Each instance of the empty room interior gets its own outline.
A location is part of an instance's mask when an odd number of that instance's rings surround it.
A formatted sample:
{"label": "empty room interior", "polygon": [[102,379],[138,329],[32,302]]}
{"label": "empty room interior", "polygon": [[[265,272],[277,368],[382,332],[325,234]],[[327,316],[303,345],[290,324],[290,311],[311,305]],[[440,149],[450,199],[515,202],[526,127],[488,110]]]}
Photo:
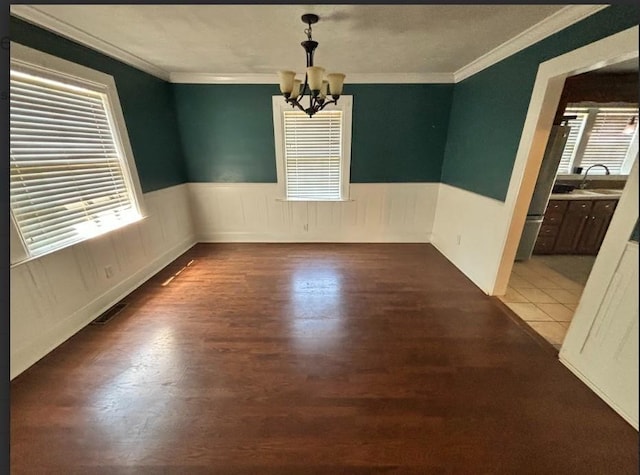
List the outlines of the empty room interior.
{"label": "empty room interior", "polygon": [[637,5],[20,5],[10,6],[9,157],[10,245],[10,450],[6,473],[427,474],[431,473],[634,474],[638,471],[638,32],[640,9]]}

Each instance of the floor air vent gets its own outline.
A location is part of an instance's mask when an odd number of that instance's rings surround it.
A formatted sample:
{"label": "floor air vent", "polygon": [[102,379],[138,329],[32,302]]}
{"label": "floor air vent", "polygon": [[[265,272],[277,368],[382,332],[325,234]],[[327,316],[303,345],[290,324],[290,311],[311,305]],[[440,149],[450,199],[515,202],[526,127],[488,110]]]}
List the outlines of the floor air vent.
{"label": "floor air vent", "polygon": [[110,321],[110,320],[127,306],[127,303],[121,303],[116,304],[110,308],[94,320],[90,324],[103,325]]}

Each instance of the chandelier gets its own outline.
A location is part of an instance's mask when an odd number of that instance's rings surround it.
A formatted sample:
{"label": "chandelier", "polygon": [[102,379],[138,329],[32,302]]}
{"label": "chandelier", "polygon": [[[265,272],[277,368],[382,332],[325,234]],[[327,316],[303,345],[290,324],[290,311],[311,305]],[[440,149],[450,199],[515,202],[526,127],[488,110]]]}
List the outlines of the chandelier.
{"label": "chandelier", "polygon": [[[300,42],[306,53],[306,71],[303,85],[301,80],[295,78],[296,74],[294,71],[279,71],[280,88],[286,102],[306,113],[311,117],[316,113],[320,111],[330,104],[336,104],[342,92],[345,75],[341,73],[331,73],[326,75],[326,80],[322,79],[326,69],[313,64],[314,51],[319,44],[312,39],[312,24],[318,23],[319,17],[314,14],[303,14],[301,20],[309,26],[304,31],[307,36],[307,41]],[[306,94],[308,98],[309,107],[304,107],[301,103]]]}

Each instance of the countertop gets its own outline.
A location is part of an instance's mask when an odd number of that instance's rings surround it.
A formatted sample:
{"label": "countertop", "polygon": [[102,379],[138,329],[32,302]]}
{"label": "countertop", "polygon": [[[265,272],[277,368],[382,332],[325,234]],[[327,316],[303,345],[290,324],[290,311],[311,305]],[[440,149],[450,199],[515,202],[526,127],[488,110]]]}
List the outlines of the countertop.
{"label": "countertop", "polygon": [[576,189],[569,193],[551,193],[549,200],[600,200],[604,199],[613,200],[619,200],[623,190],[607,189],[586,189],[584,190]]}

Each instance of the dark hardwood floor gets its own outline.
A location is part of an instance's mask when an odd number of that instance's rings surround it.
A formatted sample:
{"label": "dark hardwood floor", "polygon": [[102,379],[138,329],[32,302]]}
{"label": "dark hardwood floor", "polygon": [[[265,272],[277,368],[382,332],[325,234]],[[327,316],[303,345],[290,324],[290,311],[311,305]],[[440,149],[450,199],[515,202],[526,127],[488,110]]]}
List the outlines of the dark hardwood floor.
{"label": "dark hardwood floor", "polygon": [[[198,244],[127,298],[128,306],[105,326],[90,325],[11,383],[11,473],[164,474],[390,474],[637,474],[639,434],[559,363],[553,351],[515,321],[498,299],[488,298],[430,245],[372,244]],[[190,261],[195,260],[166,286],[160,285]]]}

